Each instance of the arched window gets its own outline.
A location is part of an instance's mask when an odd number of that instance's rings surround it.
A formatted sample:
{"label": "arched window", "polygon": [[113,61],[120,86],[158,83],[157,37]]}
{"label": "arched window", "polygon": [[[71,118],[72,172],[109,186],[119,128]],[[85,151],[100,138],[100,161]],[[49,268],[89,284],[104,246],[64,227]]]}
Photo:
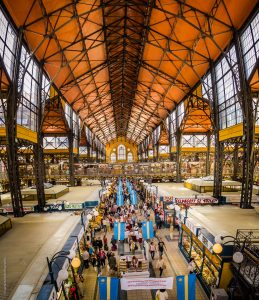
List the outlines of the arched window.
{"label": "arched window", "polygon": [[116,162],[116,155],[117,154],[113,153],[111,155],[111,161],[112,163]]}
{"label": "arched window", "polygon": [[118,148],[118,160],[126,160],[126,149],[124,145],[119,145]]}
{"label": "arched window", "polygon": [[129,152],[128,155],[127,161],[129,162],[133,162],[133,156],[131,152]]}

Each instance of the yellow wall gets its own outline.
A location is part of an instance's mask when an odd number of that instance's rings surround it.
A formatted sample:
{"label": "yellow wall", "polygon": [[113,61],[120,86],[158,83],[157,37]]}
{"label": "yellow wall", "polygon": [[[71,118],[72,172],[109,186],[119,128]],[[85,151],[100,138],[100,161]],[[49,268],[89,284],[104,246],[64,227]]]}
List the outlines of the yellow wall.
{"label": "yellow wall", "polygon": [[[125,146],[126,150],[126,159],[127,157],[128,152],[131,152],[133,156],[133,161],[135,162],[138,160],[137,155],[137,145],[126,139],[122,137],[121,137],[114,140],[107,144],[106,145],[106,162],[108,163],[112,162],[111,161],[110,157],[113,152],[117,155],[118,146],[122,144],[123,145]],[[117,162],[127,162],[127,160],[117,160]],[[115,152],[113,151],[114,148],[117,151]],[[129,149],[130,151],[127,150]]]}

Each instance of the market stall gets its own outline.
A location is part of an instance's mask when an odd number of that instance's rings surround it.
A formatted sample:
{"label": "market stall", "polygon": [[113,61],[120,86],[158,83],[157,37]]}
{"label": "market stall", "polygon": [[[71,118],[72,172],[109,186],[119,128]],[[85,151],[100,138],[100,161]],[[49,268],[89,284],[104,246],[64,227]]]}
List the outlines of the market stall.
{"label": "market stall", "polygon": [[209,296],[211,291],[211,287],[220,287],[225,288],[231,279],[232,275],[230,271],[230,266],[232,246],[225,246],[224,251],[221,256],[214,254],[212,250],[212,247],[214,243],[214,236],[209,233],[206,229],[202,228],[197,229],[194,224],[189,221],[189,224],[186,219],[188,225],[192,224],[193,231],[184,224],[182,224],[180,236],[179,241],[179,247],[184,256],[188,262],[193,258],[196,266],[197,277],[201,283],[207,295]]}
{"label": "market stall", "polygon": [[120,273],[122,277],[137,277],[146,278],[150,276],[148,269],[148,262],[144,257],[142,254],[140,255],[134,255],[136,256],[130,255],[122,256],[120,257],[119,266],[119,273]]}

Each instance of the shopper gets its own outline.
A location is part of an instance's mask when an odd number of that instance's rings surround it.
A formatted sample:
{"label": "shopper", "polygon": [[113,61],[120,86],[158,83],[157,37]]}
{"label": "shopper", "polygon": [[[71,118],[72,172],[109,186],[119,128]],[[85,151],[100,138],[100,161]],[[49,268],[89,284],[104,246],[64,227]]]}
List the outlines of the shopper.
{"label": "shopper", "polygon": [[168,294],[166,290],[165,289],[161,289],[157,291],[156,294],[156,300],[167,300],[168,298]]}
{"label": "shopper", "polygon": [[85,249],[83,253],[82,252],[82,257],[84,262],[84,266],[87,270],[89,267],[89,256],[90,258],[89,252]]}
{"label": "shopper", "polygon": [[103,243],[101,237],[98,237],[97,243],[99,251],[103,248]]}
{"label": "shopper", "polygon": [[116,271],[117,266],[117,262],[115,256],[116,255],[112,252],[110,257],[109,260],[109,265],[111,273],[112,274],[114,274]]}
{"label": "shopper", "polygon": [[165,244],[160,237],[158,244],[158,248],[160,257],[162,257],[164,252],[164,249],[166,249]]}
{"label": "shopper", "polygon": [[96,263],[97,271],[97,275],[100,276],[101,274],[101,260],[99,255],[97,255]]}
{"label": "shopper", "polygon": [[153,241],[152,241],[149,247],[149,250],[152,260],[154,260],[156,249],[156,247]]}
{"label": "shopper", "polygon": [[100,249],[99,254],[101,266],[104,267],[105,265],[106,255],[103,249]]}
{"label": "shopper", "polygon": [[195,258],[191,257],[189,262],[188,265],[188,273],[191,274],[195,272],[196,266],[194,260],[194,259]]}
{"label": "shopper", "polygon": [[103,243],[105,252],[106,251],[108,251],[108,240],[106,234],[105,234],[103,238]]}
{"label": "shopper", "polygon": [[157,270],[158,268],[160,272],[159,276],[161,277],[164,269],[166,269],[166,266],[163,258],[162,257],[161,255],[159,259],[157,262]]}

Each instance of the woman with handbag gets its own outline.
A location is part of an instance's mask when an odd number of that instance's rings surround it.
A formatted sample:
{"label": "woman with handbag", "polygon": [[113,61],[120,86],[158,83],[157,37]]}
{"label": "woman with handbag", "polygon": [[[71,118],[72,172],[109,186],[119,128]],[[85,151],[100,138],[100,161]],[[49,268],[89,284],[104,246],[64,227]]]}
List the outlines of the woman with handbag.
{"label": "woman with handbag", "polygon": [[166,290],[165,289],[161,289],[157,291],[156,294],[156,298],[154,299],[159,300],[167,300],[168,298],[168,294]]}
{"label": "woman with handbag", "polygon": [[157,269],[159,269],[160,273],[160,277],[161,277],[164,270],[165,268],[166,270],[166,267],[164,259],[161,257],[159,257],[159,260],[157,262]]}

